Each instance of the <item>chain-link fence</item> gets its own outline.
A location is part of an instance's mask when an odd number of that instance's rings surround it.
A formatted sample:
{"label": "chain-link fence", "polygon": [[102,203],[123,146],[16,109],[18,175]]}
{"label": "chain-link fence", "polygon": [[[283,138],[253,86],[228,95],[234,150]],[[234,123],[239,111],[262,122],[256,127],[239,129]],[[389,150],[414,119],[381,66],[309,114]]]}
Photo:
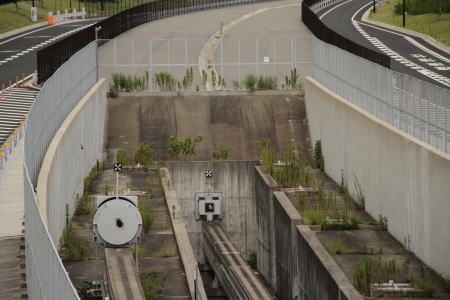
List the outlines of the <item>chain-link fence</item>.
{"label": "chain-link fence", "polygon": [[[232,37],[220,39],[217,48],[210,57],[206,53],[206,64],[200,63],[199,56],[205,54],[204,50],[208,38],[134,39],[121,38],[110,40],[100,40],[99,59],[99,77],[112,79],[112,73],[121,73],[134,76],[143,76],[148,73],[149,82],[148,90],[157,90],[161,88],[155,79],[155,75],[162,72],[168,72],[175,80],[176,85],[179,81],[183,90],[205,90],[205,81],[200,70],[205,69],[211,78],[211,71],[215,70],[217,83],[220,77],[225,82],[225,89],[242,88],[242,82],[247,74],[251,74],[256,76],[263,75],[276,77],[278,88],[286,87],[291,79],[291,71],[295,69],[299,78],[303,76],[312,74],[311,57],[311,37],[271,37]],[[182,84],[187,72],[191,67],[193,76],[191,84],[185,89]]]}
{"label": "chain-link fence", "polygon": [[[69,113],[97,80],[96,45],[94,41],[74,55],[63,65],[46,82],[34,103],[30,112],[25,136],[24,153],[25,216],[26,232],[25,236],[26,250],[27,285],[29,297],[33,299],[79,299],[59,256],[53,240],[47,228],[39,207],[39,203],[36,197],[35,188],[42,162],[53,136]],[[58,238],[61,232],[53,234],[53,238]],[[70,169],[65,175],[71,175]],[[65,212],[58,212],[59,215]],[[47,216],[51,218],[57,216]]]}
{"label": "chain-link fence", "polygon": [[345,99],[361,107],[370,113],[428,144],[446,153],[450,153],[450,90],[438,87],[401,73],[395,72],[344,51],[332,45],[323,42],[317,39],[313,39],[313,77],[328,88]]}

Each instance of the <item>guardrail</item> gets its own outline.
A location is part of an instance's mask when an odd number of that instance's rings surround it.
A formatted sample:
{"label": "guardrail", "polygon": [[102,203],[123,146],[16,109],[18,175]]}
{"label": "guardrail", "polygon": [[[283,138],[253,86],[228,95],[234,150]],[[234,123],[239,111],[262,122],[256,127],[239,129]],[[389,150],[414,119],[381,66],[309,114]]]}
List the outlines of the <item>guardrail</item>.
{"label": "guardrail", "polygon": [[316,6],[324,0],[304,0],[302,3],[302,21],[318,39],[338,47],[346,51],[383,66],[383,67],[390,68],[390,57],[384,54],[375,51],[360,45],[342,36],[325,25],[314,12],[312,8]]}
{"label": "guardrail", "polygon": [[41,83],[46,80],[66,61],[76,52],[95,39],[95,31],[94,27],[102,27],[98,34],[98,39],[111,39],[128,30],[145,23],[167,17],[179,15],[196,11],[201,11],[209,9],[263,2],[271,2],[274,0],[193,0],[189,1],[181,0],[161,0],[144,4],[121,12],[97,23],[93,26],[87,28],[42,49],[37,52],[38,83]]}

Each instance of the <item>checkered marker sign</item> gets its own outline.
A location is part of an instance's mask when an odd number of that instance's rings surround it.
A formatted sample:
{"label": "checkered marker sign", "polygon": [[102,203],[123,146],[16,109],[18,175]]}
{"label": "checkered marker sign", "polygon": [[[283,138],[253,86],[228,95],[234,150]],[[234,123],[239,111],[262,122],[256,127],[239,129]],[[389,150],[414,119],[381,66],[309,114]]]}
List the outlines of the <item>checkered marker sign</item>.
{"label": "checkered marker sign", "polygon": [[118,163],[114,163],[114,171],[117,172],[121,172],[122,170],[122,164]]}
{"label": "checkered marker sign", "polygon": [[205,171],[205,176],[208,177],[212,177],[212,170],[209,170]]}

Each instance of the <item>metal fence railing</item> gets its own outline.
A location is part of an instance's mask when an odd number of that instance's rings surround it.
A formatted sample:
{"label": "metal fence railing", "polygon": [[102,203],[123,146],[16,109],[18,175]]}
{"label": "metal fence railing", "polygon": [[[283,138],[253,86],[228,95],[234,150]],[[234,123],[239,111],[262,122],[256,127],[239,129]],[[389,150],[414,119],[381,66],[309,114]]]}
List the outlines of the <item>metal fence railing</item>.
{"label": "metal fence railing", "polygon": [[450,153],[450,94],[450,90],[438,87],[404,74],[393,71],[351,54],[317,39],[313,39],[313,77],[319,82],[340,96],[364,109],[379,118],[426,143],[446,153]]}
{"label": "metal fence railing", "polygon": [[317,38],[325,42],[336,46],[344,50],[390,69],[390,57],[384,54],[375,51],[358,44],[344,37],[322,23],[322,22],[312,9],[316,8],[321,2],[326,2],[326,0],[302,0],[302,21]]}
{"label": "metal fence railing", "polygon": [[89,43],[95,39],[95,31],[94,27],[102,27],[98,34],[99,39],[111,39],[126,31],[144,23],[168,17],[192,12],[237,5],[256,3],[275,0],[169,0],[159,0],[137,6],[121,12],[99,22],[93,26],[87,28],[42,49],[37,52],[37,57],[38,81],[42,82],[49,78],[58,68],[62,64],[72,55]]}
{"label": "metal fence railing", "polygon": [[63,265],[48,229],[41,214],[38,201],[36,197],[35,188],[43,159],[53,136],[69,113],[97,80],[96,50],[96,44],[94,41],[74,55],[59,68],[52,77],[47,80],[32,107],[28,118],[24,144],[24,181],[25,221],[26,231],[25,235],[26,251],[26,270],[28,295],[32,299],[79,299]]}
{"label": "metal fence railing", "polygon": [[[260,37],[235,37],[223,38],[212,57],[210,64],[199,64],[199,55],[207,44],[208,38],[177,38],[163,39],[123,38],[119,37],[112,40],[99,40],[99,44],[103,44],[99,50],[99,77],[111,79],[113,73],[121,73],[141,77],[148,73],[149,84],[144,88],[150,90],[161,90],[155,79],[158,73],[169,72],[176,80],[174,88],[180,90],[206,90],[206,81],[201,75],[201,70],[205,68],[210,75],[206,77],[211,78],[210,71],[214,70],[223,83],[215,85],[217,89],[237,89],[244,88],[242,83],[247,75],[251,74],[257,76],[264,75],[276,78],[278,89],[288,88],[286,81],[291,79],[291,71],[295,70],[299,83],[301,77],[312,74],[311,57],[311,37],[288,36],[276,37]],[[192,70],[192,81],[186,86],[176,87],[177,82],[183,83],[186,73],[188,69]]]}

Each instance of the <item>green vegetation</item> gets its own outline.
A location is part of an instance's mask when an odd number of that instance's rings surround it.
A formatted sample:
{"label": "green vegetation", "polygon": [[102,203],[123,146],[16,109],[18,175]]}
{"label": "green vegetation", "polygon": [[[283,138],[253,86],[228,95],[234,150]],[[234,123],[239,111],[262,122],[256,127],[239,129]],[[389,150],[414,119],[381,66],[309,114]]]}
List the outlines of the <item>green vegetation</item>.
{"label": "green vegetation", "polygon": [[322,152],[321,141],[322,140],[317,140],[314,147],[314,157],[315,167],[323,171],[324,171],[324,157]]}
{"label": "green vegetation", "polygon": [[[137,250],[139,257],[144,257],[146,253],[146,248],[138,246],[137,245]],[[130,247],[133,258],[137,257],[136,256],[136,247],[135,245],[131,247]]]}
{"label": "green vegetation", "polygon": [[357,205],[363,210],[365,210],[365,197],[363,193],[361,185],[359,181],[355,175],[354,178],[355,182],[354,182],[356,194],[355,195],[355,199],[354,199]]}
{"label": "green vegetation", "polygon": [[388,222],[387,217],[385,217],[380,214],[379,217],[377,224],[378,228],[383,231],[387,231],[388,229]]}
{"label": "green vegetation", "polygon": [[[450,46],[450,2],[443,0],[440,2],[442,5],[442,15],[438,14],[439,9],[438,5],[439,1],[433,0],[406,0],[407,13],[406,20],[406,28],[415,31],[429,35],[439,41],[448,46]],[[402,0],[390,0],[382,2],[381,6],[377,9],[375,15],[372,11],[369,16],[370,19],[399,27],[402,27]]]}
{"label": "green vegetation", "polygon": [[158,72],[154,74],[154,84],[162,91],[173,91],[176,89],[177,85],[177,81],[174,77],[173,75],[168,72]]}
{"label": "green vegetation", "polygon": [[144,143],[140,143],[137,148],[135,152],[134,159],[136,164],[139,164],[145,167],[149,167],[154,164],[154,160],[155,152],[150,146]]}
{"label": "green vegetation", "polygon": [[153,191],[152,182],[150,177],[149,177],[145,179],[145,182],[147,189],[148,192],[151,199],[153,196]]}
{"label": "green vegetation", "polygon": [[243,86],[244,84],[245,89],[249,90],[250,92],[254,92],[256,89],[256,85],[258,80],[256,76],[252,74],[247,74],[249,75],[246,75],[243,81]]}
{"label": "green vegetation", "polygon": [[300,185],[305,186],[311,186],[312,182],[312,177],[310,168],[307,167],[306,160],[301,153],[300,148],[294,145],[289,145],[283,153],[278,153],[277,149],[273,146],[269,140],[265,139],[257,140],[257,149],[261,161],[265,168],[278,183],[281,187],[297,187]]}
{"label": "green vegetation", "polygon": [[87,250],[85,244],[82,240],[77,229],[70,223],[63,230],[60,243],[61,243],[61,250],[60,255],[63,261],[76,261],[83,260],[87,254]]}
{"label": "green vegetation", "polygon": [[214,159],[219,160],[224,160],[228,158],[229,151],[231,150],[231,147],[222,146],[214,150],[212,155]]}
{"label": "green vegetation", "polygon": [[120,91],[121,92],[141,91],[148,88],[148,74],[147,70],[143,76],[130,75],[126,75],[122,73],[112,73],[112,84],[110,84],[110,88],[109,93],[112,98]]}
{"label": "green vegetation", "polygon": [[91,205],[94,201],[94,197],[89,192],[89,188],[96,177],[99,171],[101,171],[104,165],[97,160],[96,165],[92,167],[89,173],[83,180],[83,193],[81,197],[77,194],[76,197],[76,202],[75,215],[86,215],[90,214]]}
{"label": "green vegetation", "polygon": [[155,256],[160,257],[172,257],[177,256],[177,250],[176,246],[172,243],[167,242],[169,241],[164,241],[162,246],[161,248]]}
{"label": "green vegetation", "polygon": [[[413,286],[423,292],[425,297],[433,297],[438,289],[436,285],[427,278],[425,276],[425,271],[423,265],[421,265],[421,272],[420,277],[417,281],[410,273],[410,263],[408,258],[398,265],[396,259],[389,259],[383,263],[381,260],[381,255],[374,258],[367,256],[361,259],[354,268],[353,273],[353,278],[354,284],[358,291],[364,295],[369,297],[370,293],[371,284],[376,283],[383,283],[393,279],[396,282],[408,282]],[[376,295],[370,295],[372,296],[381,296],[382,291],[378,291]]]}
{"label": "green vegetation", "polygon": [[255,249],[249,249],[249,252],[247,260],[248,263],[251,268],[256,270],[257,268],[257,254]]}
{"label": "green vegetation", "polygon": [[152,227],[152,225],[154,221],[154,211],[151,205],[141,201],[140,203],[139,201],[139,210],[142,218],[142,222],[144,233],[148,233]]}
{"label": "green vegetation", "polygon": [[286,75],[285,80],[285,87],[288,89],[302,89],[303,87],[302,83],[299,80],[299,75],[296,68],[295,68],[290,71],[290,76]]}
{"label": "green vegetation", "polygon": [[127,151],[125,149],[121,148],[117,148],[116,151],[116,162],[122,164],[122,166],[123,166],[127,165],[128,161]]}
{"label": "green vegetation", "polygon": [[346,248],[344,245],[344,239],[342,238],[336,238],[331,240],[330,240],[325,243],[325,247],[327,251],[331,254],[350,254],[355,252],[354,250]]}
{"label": "green vegetation", "polygon": [[151,272],[149,273],[146,272],[139,274],[141,283],[144,293],[146,300],[160,300],[161,298],[161,293],[164,286],[164,284],[165,278],[160,276],[159,273],[155,272]]}
{"label": "green vegetation", "polygon": [[179,139],[179,138],[175,136],[171,136],[170,139],[170,145],[167,151],[168,151],[169,155],[173,157],[177,157],[181,154],[188,156],[194,156],[196,153],[196,147],[200,144],[203,139],[203,135],[198,135],[197,137],[193,138],[189,135],[188,135],[183,139]]}

